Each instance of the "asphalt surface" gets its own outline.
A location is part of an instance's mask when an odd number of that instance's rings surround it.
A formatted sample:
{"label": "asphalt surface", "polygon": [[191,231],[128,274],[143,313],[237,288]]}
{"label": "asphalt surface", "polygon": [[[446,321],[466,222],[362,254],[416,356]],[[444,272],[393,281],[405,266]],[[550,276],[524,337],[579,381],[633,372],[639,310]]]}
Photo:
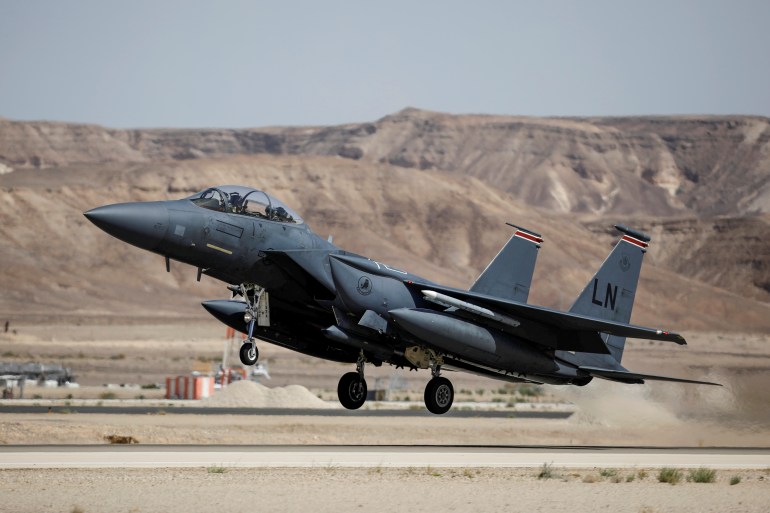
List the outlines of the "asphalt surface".
{"label": "asphalt surface", "polygon": [[303,446],[289,445],[255,446],[140,445],[120,446],[112,445],[62,446],[0,446],[0,468],[171,468],[203,467],[244,468],[307,468],[312,467],[335,468],[375,467],[496,468],[537,468],[546,463],[558,468],[659,468],[664,467],[687,468],[706,467],[712,469],[762,469],[770,467],[770,448],[681,447],[505,446]]}
{"label": "asphalt surface", "polygon": [[[389,409],[385,410],[363,409],[354,411],[342,409],[299,409],[277,408],[238,408],[216,407],[168,407],[94,406],[53,406],[1,405],[0,413],[30,414],[61,413],[106,414],[127,414],[142,415],[165,414],[220,415],[290,416],[360,417],[430,417],[435,416],[424,408],[414,409]],[[465,418],[519,418],[564,419],[568,418],[574,413],[555,411],[524,411],[520,412],[485,410],[468,410],[456,409],[442,415],[446,417]]]}

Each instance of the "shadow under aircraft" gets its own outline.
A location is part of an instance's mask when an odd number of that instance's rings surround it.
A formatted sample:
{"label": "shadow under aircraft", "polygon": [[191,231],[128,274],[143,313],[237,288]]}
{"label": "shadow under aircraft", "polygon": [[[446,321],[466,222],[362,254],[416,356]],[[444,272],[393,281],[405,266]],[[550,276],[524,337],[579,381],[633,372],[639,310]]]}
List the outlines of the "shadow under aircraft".
{"label": "shadow under aircraft", "polygon": [[342,249],[313,232],[298,214],[272,195],[248,187],[228,185],[210,188],[180,200],[114,204],[91,209],[83,215],[105,232],[132,245],[165,256],[167,271],[172,259],[198,268],[198,281],[203,274],[226,283],[236,299],[203,301],[204,308],[221,322],[248,335],[239,351],[243,365],[254,365],[258,359],[257,340],[269,342],[311,356],[355,365],[355,370],[342,375],[338,387],[338,399],[347,409],[359,409],[367,399],[365,363],[412,369],[430,369],[431,376],[423,394],[428,411],[439,415],[450,410],[454,396],[453,384],[441,373],[448,371],[464,371],[506,381],[585,386],[595,378],[633,384],[654,380],[704,384],[714,383],[631,372],[621,365],[626,337],[686,344],[684,338],[676,333],[629,324],[642,262],[651,237],[618,224],[619,240],[567,312],[526,303],[542,238],[534,232],[510,224],[514,234],[468,290],[446,287],[388,265]]}

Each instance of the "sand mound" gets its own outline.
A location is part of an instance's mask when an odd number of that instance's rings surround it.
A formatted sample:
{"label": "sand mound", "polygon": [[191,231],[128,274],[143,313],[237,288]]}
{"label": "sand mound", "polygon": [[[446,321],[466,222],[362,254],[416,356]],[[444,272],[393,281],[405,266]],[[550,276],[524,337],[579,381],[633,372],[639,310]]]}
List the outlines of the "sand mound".
{"label": "sand mound", "polygon": [[215,407],[243,407],[266,408],[332,408],[333,406],[315,396],[307,388],[297,385],[291,385],[284,387],[269,388],[263,385],[249,381],[238,381],[217,392],[211,397],[202,400],[203,405]]}

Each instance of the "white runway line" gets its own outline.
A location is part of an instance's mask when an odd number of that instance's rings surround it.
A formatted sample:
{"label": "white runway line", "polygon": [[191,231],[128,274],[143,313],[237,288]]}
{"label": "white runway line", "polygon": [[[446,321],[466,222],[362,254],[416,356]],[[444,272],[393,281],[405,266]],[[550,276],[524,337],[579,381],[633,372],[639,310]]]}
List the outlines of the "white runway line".
{"label": "white runway line", "polygon": [[95,446],[71,449],[37,447],[29,450],[19,447],[11,451],[0,449],[0,469],[31,468],[181,468],[214,466],[240,468],[368,468],[376,467],[411,468],[437,467],[446,468],[536,468],[546,463],[563,468],[654,468],[663,467],[686,468],[708,467],[714,469],[759,469],[770,468],[770,450],[667,450],[635,448],[631,449],[555,449],[503,448],[486,449],[399,447],[378,448],[369,447],[314,448],[305,446],[290,446],[273,449],[268,447],[219,450],[209,447],[192,446],[166,450],[162,447],[117,449]]}

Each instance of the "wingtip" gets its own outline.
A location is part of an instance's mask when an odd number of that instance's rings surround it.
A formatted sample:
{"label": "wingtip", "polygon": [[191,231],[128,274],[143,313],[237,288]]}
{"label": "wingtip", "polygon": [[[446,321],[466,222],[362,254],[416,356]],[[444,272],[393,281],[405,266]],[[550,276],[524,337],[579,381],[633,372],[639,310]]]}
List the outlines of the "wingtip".
{"label": "wingtip", "polygon": [[648,244],[651,240],[650,236],[644,232],[639,231],[623,225],[615,224],[614,227],[619,231],[625,234],[640,240]]}
{"label": "wingtip", "polygon": [[678,344],[679,345],[687,345],[685,338],[681,334],[664,330],[658,329],[656,331],[656,335],[661,336],[663,340],[670,341]]}

